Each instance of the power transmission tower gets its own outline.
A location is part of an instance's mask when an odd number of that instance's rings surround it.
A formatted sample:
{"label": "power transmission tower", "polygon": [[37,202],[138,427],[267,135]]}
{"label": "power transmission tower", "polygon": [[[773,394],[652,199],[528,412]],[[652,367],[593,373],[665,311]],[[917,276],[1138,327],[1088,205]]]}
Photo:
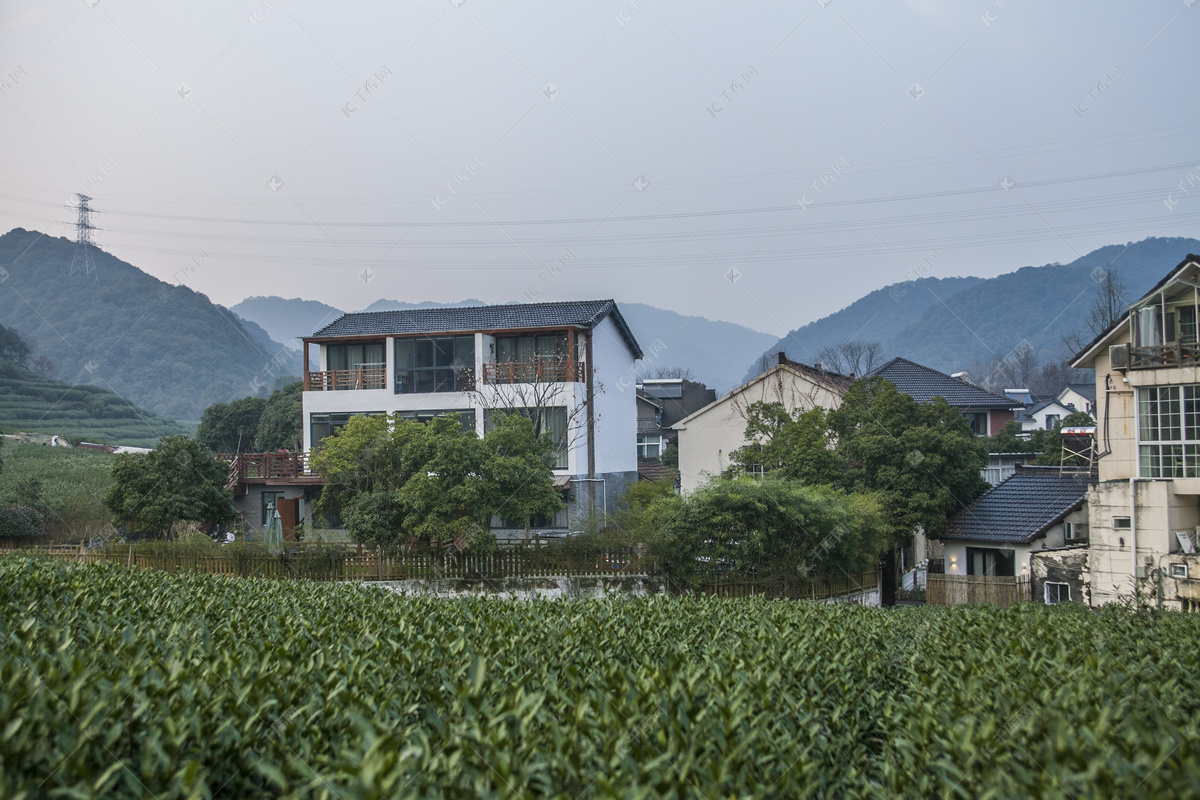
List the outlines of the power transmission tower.
{"label": "power transmission tower", "polygon": [[78,274],[87,277],[98,278],[92,250],[94,246],[92,239],[92,231],[96,229],[90,219],[93,212],[89,204],[92,198],[82,194],[77,194],[78,202],[77,209],[78,213],[76,225],[76,244],[70,269],[69,276],[73,277]]}

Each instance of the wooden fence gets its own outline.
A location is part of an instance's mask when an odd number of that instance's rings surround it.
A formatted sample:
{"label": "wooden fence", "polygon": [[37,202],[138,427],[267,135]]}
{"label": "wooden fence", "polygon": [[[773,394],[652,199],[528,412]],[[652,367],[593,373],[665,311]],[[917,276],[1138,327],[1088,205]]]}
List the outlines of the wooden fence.
{"label": "wooden fence", "polygon": [[[493,580],[532,578],[642,578],[660,575],[647,560],[628,550],[586,555],[551,546],[505,550],[489,556],[454,553],[441,558],[430,552],[394,555],[366,550],[353,544],[340,548],[296,548],[277,556],[261,553],[232,552],[215,555],[189,555],[136,552],[132,546],[119,546],[103,550],[88,550],[77,544],[19,548],[42,553],[70,563],[113,563],[130,568],[156,569],[168,572],[194,572],[226,576],[327,581],[387,581],[448,579]],[[879,572],[874,571],[861,574],[786,583],[754,581],[729,581],[702,586],[699,593],[726,598],[761,596],[772,599],[824,600],[879,588]]]}
{"label": "wooden fence", "polygon": [[779,583],[765,583],[757,581],[734,581],[717,583],[701,588],[701,593],[727,598],[759,596],[775,599],[798,599],[823,600],[871,590],[879,588],[879,574],[877,570],[860,574],[826,578],[816,578],[808,581]]}
{"label": "wooden fence", "polygon": [[926,603],[932,605],[951,605],[981,602],[991,603],[1003,608],[1018,602],[1029,602],[1031,598],[1031,585],[1028,577],[979,576],[938,574],[929,573],[927,577]]}

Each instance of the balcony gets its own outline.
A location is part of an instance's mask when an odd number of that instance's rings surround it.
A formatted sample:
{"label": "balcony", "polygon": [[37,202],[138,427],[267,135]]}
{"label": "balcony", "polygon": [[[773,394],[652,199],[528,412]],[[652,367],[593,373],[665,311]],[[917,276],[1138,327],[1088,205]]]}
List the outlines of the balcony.
{"label": "balcony", "polygon": [[304,390],[309,391],[323,391],[381,389],[387,388],[386,364],[364,364],[353,369],[306,372]]}
{"label": "balcony", "polygon": [[217,458],[230,464],[226,488],[231,490],[237,495],[245,495],[247,484],[284,485],[315,485],[325,483],[324,478],[311,472],[308,465],[308,454],[303,452],[277,452],[273,453],[254,453],[218,454]]}
{"label": "balcony", "polygon": [[493,385],[568,382],[586,382],[586,367],[583,362],[564,360],[556,360],[494,363],[483,363],[483,383]]}
{"label": "balcony", "polygon": [[1131,369],[1146,369],[1191,366],[1200,366],[1200,344],[1193,342],[1179,342],[1177,343],[1136,347],[1131,347],[1129,351],[1129,364]]}

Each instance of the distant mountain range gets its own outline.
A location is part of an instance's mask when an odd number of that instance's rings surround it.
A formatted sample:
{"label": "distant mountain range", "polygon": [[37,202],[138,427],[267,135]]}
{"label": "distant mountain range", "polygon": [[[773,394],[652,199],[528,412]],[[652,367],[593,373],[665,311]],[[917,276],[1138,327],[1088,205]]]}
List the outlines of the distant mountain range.
{"label": "distant mountain range", "polygon": [[[1029,266],[992,278],[923,278],[891,285],[875,291],[835,313],[790,332],[765,351],[769,353],[783,351],[796,360],[811,363],[822,348],[852,339],[879,342],[886,356],[901,356],[945,372],[964,370],[976,359],[986,365],[994,355],[1005,357],[1026,340],[1045,362],[1069,357],[1062,337],[1083,328],[1098,288],[1095,269],[1115,270],[1127,289],[1130,302],[1139,297],[1189,254],[1200,252],[1200,240],[1185,238],[1150,238],[1133,244],[1104,246],[1068,264]],[[759,373],[760,357],[747,364],[743,376],[747,379]]]}
{"label": "distant mountain range", "polygon": [[99,249],[94,250],[96,277],[70,276],[74,241],[18,228],[0,236],[0,266],[5,270],[0,295],[0,323],[16,329],[39,356],[46,356],[54,363],[56,377],[70,384],[91,384],[111,389],[135,405],[174,419],[197,420],[209,404],[249,395],[269,393],[277,376],[299,374],[300,353],[277,344],[258,325],[247,325],[234,314],[187,287],[170,285]]}
{"label": "distant mountain range", "polygon": [[[726,391],[739,383],[747,360],[770,345],[775,337],[733,323],[713,321],[700,317],[688,317],[641,303],[619,303],[621,312],[645,351],[654,353],[644,364],[646,374],[653,375],[660,369],[689,367],[695,379],[721,391]],[[329,305],[309,300],[255,296],[233,306],[231,310],[245,320],[256,323],[277,341],[292,341],[299,337],[311,335],[315,330],[339,317],[344,312]],[[400,309],[483,305],[474,299],[445,304],[428,302],[414,303],[380,300],[367,307],[364,311],[380,311]],[[652,346],[661,341],[662,347]]]}

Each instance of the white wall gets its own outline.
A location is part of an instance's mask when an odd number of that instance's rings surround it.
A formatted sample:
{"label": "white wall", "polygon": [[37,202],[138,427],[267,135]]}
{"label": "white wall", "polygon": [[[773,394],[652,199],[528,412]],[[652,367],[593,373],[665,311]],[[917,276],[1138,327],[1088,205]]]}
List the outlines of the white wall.
{"label": "white wall", "polygon": [[1023,544],[1005,544],[981,542],[944,541],[945,573],[955,575],[968,575],[968,570],[966,556],[967,547],[984,549],[1007,550],[1014,550],[1014,573],[1016,577],[1029,577],[1029,559],[1031,546]]}
{"label": "white wall", "polygon": [[[636,442],[637,438],[636,371],[635,361],[611,315],[596,326],[592,333],[592,351],[594,364],[595,418],[595,467],[598,474],[617,472],[635,472],[637,468]],[[587,472],[585,462],[579,473]]]}

